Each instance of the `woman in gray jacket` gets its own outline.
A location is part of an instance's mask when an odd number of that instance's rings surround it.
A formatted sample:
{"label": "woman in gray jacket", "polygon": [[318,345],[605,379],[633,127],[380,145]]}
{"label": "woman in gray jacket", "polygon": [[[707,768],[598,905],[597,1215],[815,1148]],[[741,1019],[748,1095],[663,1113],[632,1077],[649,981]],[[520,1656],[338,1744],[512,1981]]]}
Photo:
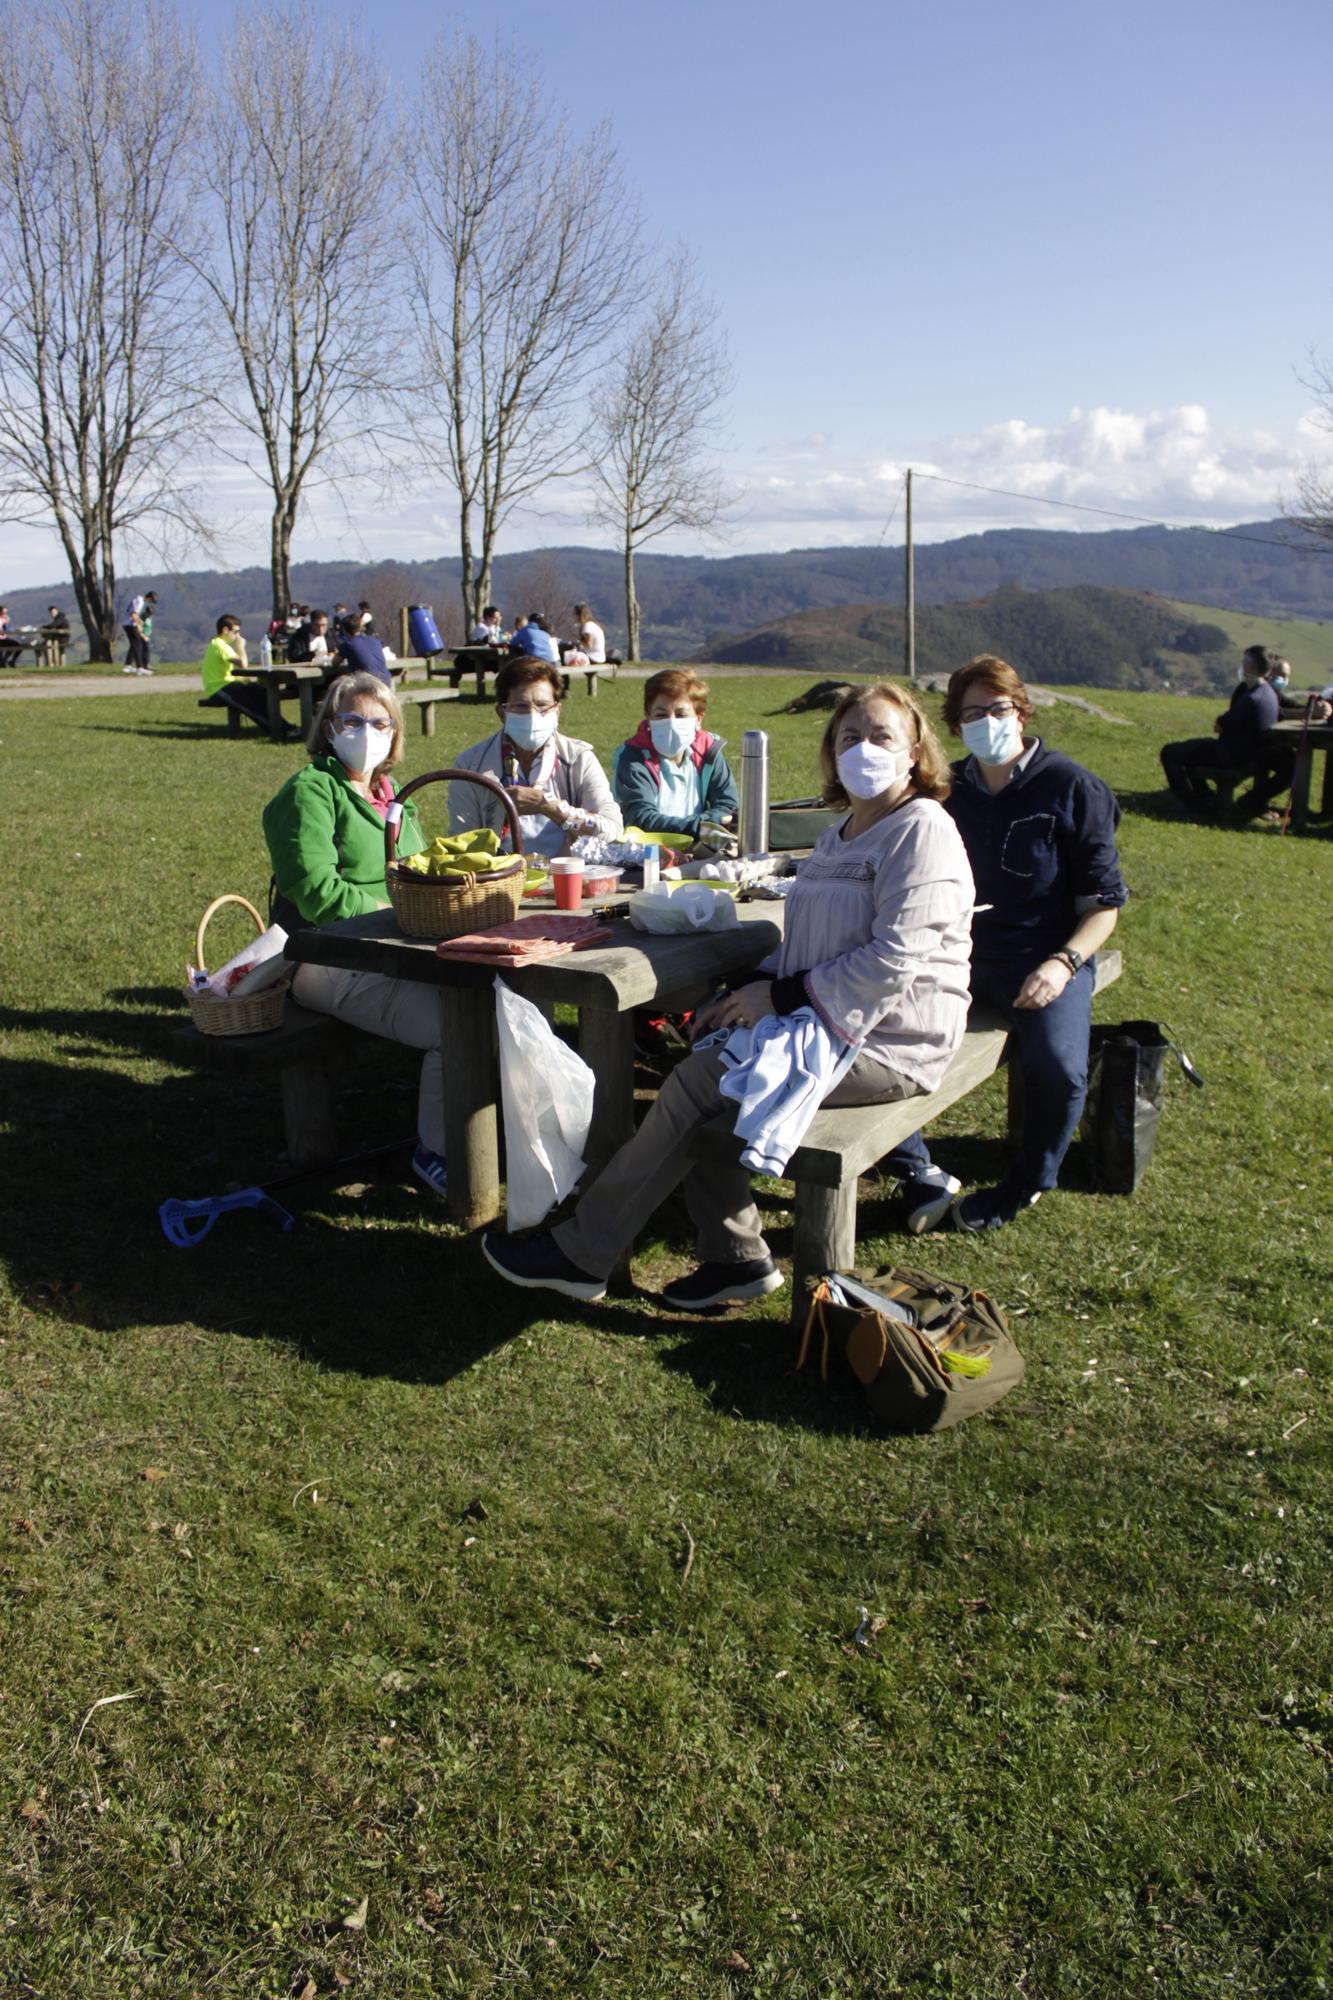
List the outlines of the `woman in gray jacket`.
{"label": "woman in gray jacket", "polygon": [[[455,760],[457,767],[484,773],[509,789],[520,819],[525,852],[549,855],[565,852],[574,839],[586,833],[613,840],[623,834],[623,817],[591,744],[559,733],[563,683],[559,668],[544,661],[516,658],[507,663],[497,675],[495,690],[500,729],[462,752]],[[500,802],[479,787],[462,783],[450,785],[450,829],[454,832],[489,826],[502,833],[507,823]]]}
{"label": "woman in gray jacket", "polygon": [[[961,1041],[967,1016],[973,881],[962,839],[941,803],[951,785],[947,760],[914,696],[896,685],[858,689],[834,710],[820,748],[825,801],[849,809],[802,864],[787,902],[783,942],[771,971],[698,1010],[694,1038],[777,1015],[819,1022],[840,1052],[837,1081],[823,1101],[834,1104],[888,1103],[934,1090]],[[698,1269],[665,1288],[661,1299],[673,1309],[693,1311],[765,1295],[783,1282],[765,1245],[743,1165],[691,1159],[693,1133],[724,1108],[722,1052],[717,1045],[696,1049],[669,1077],[644,1123],[581,1197],[571,1218],[553,1231],[517,1239],[493,1230],[483,1238],[484,1255],[499,1274],[517,1285],[550,1289],[584,1301],[601,1298],[617,1260],[660,1203],[682,1180],[697,1235]]]}

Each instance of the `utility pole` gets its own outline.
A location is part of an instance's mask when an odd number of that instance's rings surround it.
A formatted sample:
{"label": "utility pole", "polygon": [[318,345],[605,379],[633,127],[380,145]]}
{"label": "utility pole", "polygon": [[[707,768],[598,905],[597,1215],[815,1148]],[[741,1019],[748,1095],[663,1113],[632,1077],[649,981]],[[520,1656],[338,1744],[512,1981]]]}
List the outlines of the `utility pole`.
{"label": "utility pole", "polygon": [[914,683],[916,679],[915,629],[915,592],[912,505],[912,468],[906,470],[906,501],[905,505],[906,527],[905,566],[905,639],[906,669],[909,680]]}

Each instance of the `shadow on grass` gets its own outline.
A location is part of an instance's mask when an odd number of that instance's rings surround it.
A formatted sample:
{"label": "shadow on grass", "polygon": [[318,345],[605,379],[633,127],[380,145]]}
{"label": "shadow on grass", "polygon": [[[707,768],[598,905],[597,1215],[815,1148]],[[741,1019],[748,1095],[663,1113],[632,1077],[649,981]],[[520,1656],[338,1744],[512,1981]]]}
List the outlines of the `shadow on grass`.
{"label": "shadow on grass", "polygon": [[[248,1209],[220,1216],[204,1239],[186,1251],[167,1243],[156,1211],[165,1198],[201,1199],[283,1176],[277,1079],[242,1080],[207,1071],[163,1072],[184,1016],[174,988],[144,986],[109,991],[121,1007],[0,1011],[0,1027],[12,1046],[28,1036],[42,1053],[0,1060],[0,1095],[7,1117],[0,1135],[0,1173],[9,1196],[0,1206],[0,1252],[17,1296],[30,1307],[99,1333],[132,1327],[192,1325],[226,1335],[284,1341],[321,1367],[424,1383],[445,1384],[536,1323],[573,1312],[601,1332],[655,1334],[662,1324],[643,1294],[585,1309],[498,1284],[474,1241],[448,1224],[440,1204],[410,1176],[406,1138],[400,1153],[345,1173],[341,1187],[316,1172],[275,1197],[298,1218],[290,1235]],[[381,1143],[410,1123],[417,1057],[386,1044],[370,1043],[347,1062],[339,1111],[371,1127],[361,1144]]]}
{"label": "shadow on grass", "polygon": [[[213,741],[218,744],[252,742],[270,744],[271,740],[266,726],[247,722],[236,736],[229,734],[224,723],[194,722],[160,723],[146,720],[131,726],[98,722],[82,721],[74,722],[71,727],[84,731],[189,742]],[[271,747],[288,748],[298,739],[293,737]]]}

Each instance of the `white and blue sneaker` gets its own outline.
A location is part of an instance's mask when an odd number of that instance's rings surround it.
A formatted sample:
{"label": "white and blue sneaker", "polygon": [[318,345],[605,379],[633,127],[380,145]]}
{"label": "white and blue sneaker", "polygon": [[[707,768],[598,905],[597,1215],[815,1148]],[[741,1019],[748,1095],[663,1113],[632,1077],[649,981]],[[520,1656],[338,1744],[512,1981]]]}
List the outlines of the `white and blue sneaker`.
{"label": "white and blue sneaker", "polygon": [[445,1158],[441,1155],[418,1143],[411,1162],[412,1170],[419,1180],[439,1198],[444,1199],[447,1194],[447,1174]]}
{"label": "white and blue sneaker", "polygon": [[903,1196],[908,1205],[907,1228],[911,1234],[925,1233],[941,1221],[961,1191],[961,1181],[933,1164],[903,1186]]}

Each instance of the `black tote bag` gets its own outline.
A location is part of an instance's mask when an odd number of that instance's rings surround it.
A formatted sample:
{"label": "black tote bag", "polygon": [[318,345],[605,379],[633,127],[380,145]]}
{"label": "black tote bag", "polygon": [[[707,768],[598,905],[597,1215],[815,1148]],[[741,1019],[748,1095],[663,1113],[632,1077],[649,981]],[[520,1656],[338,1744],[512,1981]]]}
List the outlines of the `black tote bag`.
{"label": "black tote bag", "polygon": [[1091,1028],[1088,1092],[1079,1128],[1095,1185],[1103,1192],[1131,1195],[1138,1187],[1152,1159],[1163,1104],[1166,1058],[1173,1053],[1187,1079],[1202,1089],[1204,1080],[1162,1025],[1147,1021],[1131,1021]]}

